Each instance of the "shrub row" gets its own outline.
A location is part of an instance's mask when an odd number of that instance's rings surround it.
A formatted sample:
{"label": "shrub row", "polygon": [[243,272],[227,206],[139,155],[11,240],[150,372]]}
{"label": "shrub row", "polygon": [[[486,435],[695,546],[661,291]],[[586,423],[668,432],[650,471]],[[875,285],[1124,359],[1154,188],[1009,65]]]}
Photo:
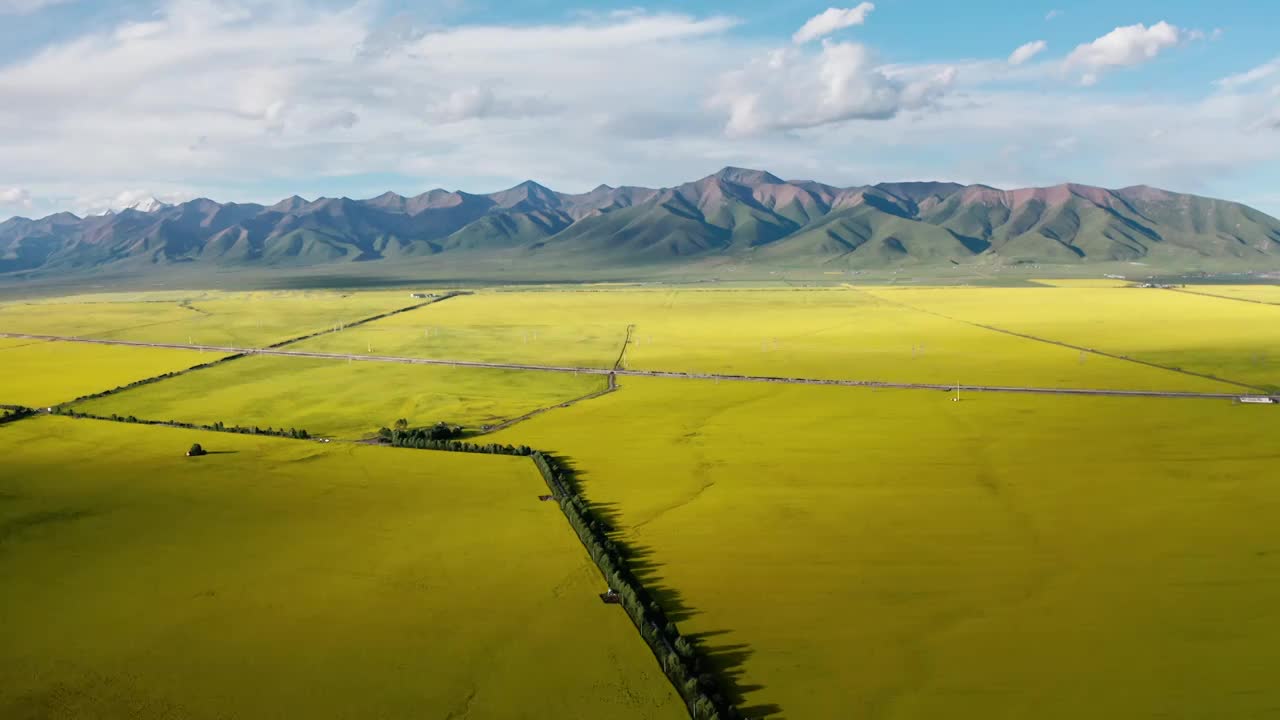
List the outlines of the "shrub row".
{"label": "shrub row", "polygon": [[608,536],[608,524],[596,516],[589,504],[577,491],[572,471],[560,465],[554,457],[535,450],[531,456],[573,528],[612,589],[620,596],[622,606],[657,658],[664,672],[680,694],[694,720],[735,720],[741,716],[718,683],[709,663],[698,647],[680,634],[676,624],[668,619],[658,603],[646,590],[630,569],[623,549]]}
{"label": "shrub row", "polygon": [[262,435],[307,440],[313,438],[306,429],[286,428],[263,428],[255,426],[228,426],[220,421],[210,424],[201,424],[171,420],[166,421],[142,419],[132,415],[124,416],[113,414],[106,416],[87,413],[61,407],[53,408],[53,413],[75,418],[93,419],[135,424],[172,427],[188,429],[251,435]]}
{"label": "shrub row", "polygon": [[0,424],[3,424],[16,421],[35,414],[36,410],[21,406],[4,406],[0,411]]}
{"label": "shrub row", "polygon": [[486,444],[473,443],[445,438],[435,431],[440,425],[435,428],[400,430],[391,430],[383,427],[379,432],[380,439],[384,444],[405,448],[519,456],[530,456],[535,452],[528,446],[501,445],[496,443]]}
{"label": "shrub row", "polygon": [[209,362],[193,366],[182,370],[174,371],[155,376],[142,379],[104,391],[78,397],[68,402],[61,403],[54,411],[58,412],[67,406],[105,397],[131,389],[179,376],[189,372],[210,367],[234,359],[245,357],[245,354],[235,354]]}

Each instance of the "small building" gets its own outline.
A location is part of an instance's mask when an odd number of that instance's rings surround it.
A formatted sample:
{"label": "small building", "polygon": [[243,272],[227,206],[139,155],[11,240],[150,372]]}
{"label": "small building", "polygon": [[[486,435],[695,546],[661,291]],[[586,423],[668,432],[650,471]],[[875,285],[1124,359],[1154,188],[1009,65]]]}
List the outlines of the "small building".
{"label": "small building", "polygon": [[437,297],[436,294],[430,293],[423,293],[415,292],[410,294],[410,297],[414,299],[428,299]]}
{"label": "small building", "polygon": [[1276,398],[1268,396],[1241,396],[1238,402],[1253,404],[1275,404],[1278,402]]}

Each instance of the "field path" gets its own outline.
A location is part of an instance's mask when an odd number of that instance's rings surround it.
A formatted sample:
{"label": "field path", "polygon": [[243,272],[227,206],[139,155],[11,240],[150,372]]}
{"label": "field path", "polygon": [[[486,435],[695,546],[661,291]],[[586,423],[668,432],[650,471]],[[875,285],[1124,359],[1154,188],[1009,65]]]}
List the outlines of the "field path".
{"label": "field path", "polygon": [[[0,333],[0,337],[65,342],[204,351],[242,356],[259,355],[318,359],[427,365],[584,374],[743,382],[757,382],[786,384],[945,391],[1016,393],[1054,395],[1206,399],[1230,400],[1240,398],[1243,393],[1221,393],[1082,388],[916,383],[849,379],[831,379],[624,369],[546,365],[506,362],[493,362],[317,352],[271,348],[235,348],[219,346],[112,340],[20,333]],[[1268,396],[1275,402],[1280,402],[1280,394],[1275,396]]]}

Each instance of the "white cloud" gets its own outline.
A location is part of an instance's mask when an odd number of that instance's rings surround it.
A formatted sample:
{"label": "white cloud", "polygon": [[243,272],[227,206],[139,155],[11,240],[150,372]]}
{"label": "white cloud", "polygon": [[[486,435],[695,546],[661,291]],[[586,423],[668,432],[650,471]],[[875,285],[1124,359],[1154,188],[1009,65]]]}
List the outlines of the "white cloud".
{"label": "white cloud", "polygon": [[1063,11],[1058,9],[1052,9],[1046,14],[1045,19],[1047,21],[1051,21],[1063,15]]}
{"label": "white cloud", "polygon": [[[175,0],[156,13],[142,13],[0,65],[0,182],[25,189],[33,207],[20,214],[119,207],[153,194],[168,202],[202,195],[220,200],[272,202],[289,194],[373,196],[387,189],[414,192],[438,185],[485,192],[530,177],[565,191],[586,190],[600,183],[669,185],[729,164],[765,167],[778,174],[849,184],[894,178],[936,177],[1011,185],[1050,184],[1064,179],[1115,186],[1143,183],[1222,196],[1236,195],[1234,183],[1271,187],[1280,153],[1280,68],[1246,68],[1196,97],[1162,95],[1159,88],[1102,94],[1046,82],[1062,71],[1062,62],[1029,61],[1015,67],[1003,56],[902,64],[882,63],[862,44],[815,42],[773,51],[753,36],[734,36],[734,19],[637,12],[577,17],[559,24],[415,26],[379,17],[374,1],[341,8],[314,0],[218,2]],[[1100,74],[1117,65],[1095,62],[1070,71]],[[1001,157],[1000,148],[1023,148]]]}
{"label": "white cloud", "polygon": [[711,106],[727,112],[726,131],[731,135],[749,135],[766,131],[808,128],[855,119],[878,120],[892,118],[902,111],[926,108],[944,93],[956,79],[956,70],[948,66],[920,77],[906,78],[892,76],[877,66],[870,50],[861,44],[825,41],[820,53],[813,54],[798,50],[777,50],[722,78],[720,90],[711,99]]}
{"label": "white cloud", "polygon": [[9,207],[28,208],[32,207],[32,200],[30,192],[23,188],[11,187],[9,188],[0,188],[0,207]]}
{"label": "white cloud", "polygon": [[1022,45],[1015,49],[1008,59],[1009,65],[1021,65],[1045,50],[1048,44],[1042,40],[1036,40]]}
{"label": "white cloud", "polygon": [[0,0],[0,15],[25,15],[35,13],[52,6],[73,2],[76,0]]}
{"label": "white cloud", "polygon": [[1225,89],[1235,89],[1257,84],[1272,78],[1280,80],[1280,57],[1269,62],[1251,69],[1245,72],[1232,75],[1217,81],[1218,86]]}
{"label": "white cloud", "polygon": [[1069,72],[1079,72],[1081,84],[1087,85],[1095,84],[1103,72],[1111,69],[1136,65],[1152,60],[1163,50],[1178,45],[1186,35],[1181,29],[1166,22],[1162,21],[1148,27],[1141,23],[1117,28],[1092,42],[1079,45],[1069,54],[1064,63]]}
{"label": "white cloud", "polygon": [[863,2],[852,8],[829,8],[823,12],[809,19],[793,36],[793,42],[801,44],[826,36],[840,29],[863,24],[870,13],[876,8],[872,2]]}

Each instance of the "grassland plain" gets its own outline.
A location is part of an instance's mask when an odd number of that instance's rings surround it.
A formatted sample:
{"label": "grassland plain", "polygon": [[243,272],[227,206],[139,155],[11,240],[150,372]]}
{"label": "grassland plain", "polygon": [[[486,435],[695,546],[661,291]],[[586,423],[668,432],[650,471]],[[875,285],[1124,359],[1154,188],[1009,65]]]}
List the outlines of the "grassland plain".
{"label": "grassland plain", "polygon": [[524,414],[538,408],[554,405],[603,389],[608,379],[602,376],[444,367],[283,357],[259,356],[244,358],[76,405],[76,410],[104,416],[115,414],[155,420],[175,420],[205,424],[221,421],[229,425],[301,428],[313,434],[353,439],[364,437],[402,417],[419,426],[442,421],[475,427]]}
{"label": "grassland plain", "polygon": [[1272,674],[1280,659],[1280,487],[1276,482],[1280,412],[1218,401],[977,395],[953,403],[948,393],[720,383],[625,378],[619,392],[530,420],[492,437],[559,451],[577,466],[586,495],[614,515],[621,534],[654,565],[648,582],[680,591],[682,632],[698,635],[743,688],[744,707],[776,707],[785,718],[1255,718],[1275,716],[1280,696]]}
{"label": "grassland plain", "polygon": [[[636,327],[623,364],[634,369],[912,382],[1231,392],[1233,386],[1064,348],[994,332],[897,305],[854,290],[835,288],[823,290],[667,290],[560,292],[488,292],[466,297],[298,344],[299,349],[428,357],[608,367],[617,359],[628,324]],[[1037,288],[1048,295],[1053,288]]]}
{"label": "grassland plain", "polygon": [[61,403],[85,395],[106,390],[139,380],[185,369],[222,356],[179,350],[48,342],[0,338],[0,403],[15,404],[39,407]]}
{"label": "grassland plain", "polygon": [[149,342],[187,343],[239,347],[260,347],[425,301],[411,299],[405,291],[367,291],[346,293],[329,291],[259,292],[230,293],[195,290],[184,298],[166,292],[153,300],[146,294],[94,296],[91,301],[79,301],[75,298],[0,304],[0,332],[12,332],[76,336]]}
{"label": "grassland plain", "polygon": [[877,297],[951,317],[1170,366],[1273,389],[1280,389],[1280,307],[1159,289],[1127,288],[1049,288],[1043,289],[937,288],[933,289],[877,289],[870,291]]}
{"label": "grassland plain", "polygon": [[[684,709],[624,613],[597,600],[600,577],[555,505],[535,500],[546,487],[528,459],[329,445],[51,417],[23,421],[0,428],[0,612],[0,717],[187,718],[543,717],[680,718]],[[193,460],[182,456],[192,442],[202,442],[213,454]]]}

